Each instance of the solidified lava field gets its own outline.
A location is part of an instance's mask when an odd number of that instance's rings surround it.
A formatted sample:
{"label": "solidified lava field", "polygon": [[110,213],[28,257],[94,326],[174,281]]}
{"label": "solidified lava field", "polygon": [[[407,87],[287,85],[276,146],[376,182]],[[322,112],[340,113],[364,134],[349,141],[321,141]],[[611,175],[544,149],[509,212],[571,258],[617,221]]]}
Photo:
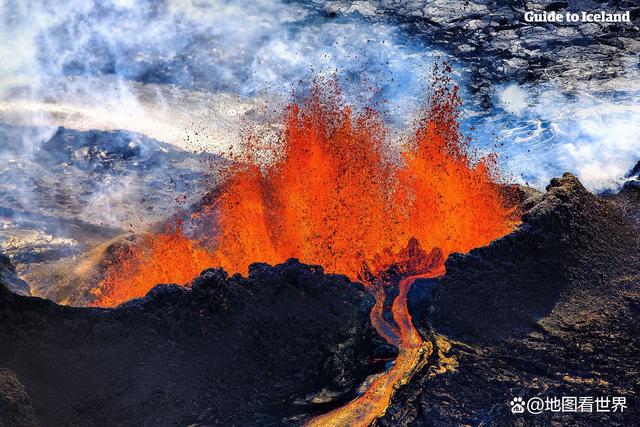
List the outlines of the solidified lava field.
{"label": "solidified lava field", "polygon": [[[4,3],[0,11],[0,165],[0,426],[526,426],[640,426],[638,337],[640,332],[640,10],[633,1],[380,1],[115,0],[95,1]],[[525,13],[580,15],[601,11],[620,17],[610,21],[529,22]]]}

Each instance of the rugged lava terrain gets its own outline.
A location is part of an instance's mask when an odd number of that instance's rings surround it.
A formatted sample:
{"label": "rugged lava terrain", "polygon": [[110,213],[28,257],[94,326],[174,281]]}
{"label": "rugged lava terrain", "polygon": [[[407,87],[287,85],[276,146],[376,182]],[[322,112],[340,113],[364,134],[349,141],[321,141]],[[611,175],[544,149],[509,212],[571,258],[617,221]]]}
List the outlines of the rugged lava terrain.
{"label": "rugged lava terrain", "polygon": [[375,333],[368,319],[373,300],[359,284],[352,283],[342,276],[324,275],[322,269],[291,261],[274,267],[254,263],[248,278],[228,277],[221,270],[206,270],[194,283],[191,289],[165,285],[154,288],[146,298],[130,302],[114,310],[64,307],[45,300],[14,295],[0,287],[0,406],[0,419],[5,425],[34,424],[37,418],[43,425],[115,425],[278,424],[292,417],[328,409],[353,397],[354,390],[376,366],[372,358],[388,358],[394,352]]}
{"label": "rugged lava terrain", "polygon": [[[361,286],[341,276],[323,274],[322,269],[291,261],[274,267],[254,263],[248,278],[230,277],[219,270],[206,270],[189,289],[161,284],[144,297],[113,309],[69,308],[42,299],[15,295],[3,287],[0,294],[0,418],[5,425],[46,425],[295,424],[347,401],[363,378],[381,366],[371,361],[389,358],[395,352],[376,335],[367,316],[374,302]],[[602,198],[590,194],[573,175],[567,174],[551,182],[546,193],[528,197],[521,227],[488,246],[448,258],[446,276],[435,280],[418,280],[408,298],[415,326],[437,347],[407,385],[397,391],[379,425],[629,425],[638,424],[638,328],[640,300],[640,232],[630,214],[639,210],[628,193]],[[508,402],[513,397],[626,396],[628,407],[624,413],[512,415]],[[4,268],[5,283],[11,271]]]}
{"label": "rugged lava terrain", "polygon": [[[393,17],[412,34],[418,34],[432,44],[442,48],[469,64],[472,75],[472,87],[481,93],[499,81],[534,81],[561,80],[563,87],[577,86],[585,82],[597,81],[600,88],[625,87],[625,80],[620,78],[629,68],[629,58],[637,54],[640,48],[638,24],[640,13],[637,2],[626,0],[507,0],[488,1],[484,0],[365,0],[356,2],[333,0],[320,2],[330,17],[356,12],[372,18]],[[568,13],[602,11],[629,11],[631,23],[577,23],[571,26],[564,23],[527,23],[524,19],[525,11]]]}
{"label": "rugged lava terrain", "polygon": [[[459,424],[518,425],[632,425],[638,422],[639,362],[637,353],[640,315],[640,232],[612,203],[604,201],[587,192],[573,175],[566,174],[560,179],[553,179],[545,195],[528,199],[529,207],[518,230],[486,247],[450,257],[447,262],[447,275],[438,281],[425,282],[413,289],[410,307],[414,321],[425,335],[442,334],[448,337],[451,347],[445,355],[456,360],[457,371],[435,375],[434,363],[415,376],[409,386],[398,392],[381,425],[455,425]],[[626,396],[629,406],[624,414],[544,414],[521,417],[510,414],[508,401],[515,397]]]}

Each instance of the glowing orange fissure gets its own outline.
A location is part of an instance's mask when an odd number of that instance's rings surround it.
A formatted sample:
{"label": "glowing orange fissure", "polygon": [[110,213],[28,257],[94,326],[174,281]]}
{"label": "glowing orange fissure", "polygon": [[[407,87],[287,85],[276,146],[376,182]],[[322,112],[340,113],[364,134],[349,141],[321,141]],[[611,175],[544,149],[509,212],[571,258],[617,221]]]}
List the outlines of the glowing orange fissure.
{"label": "glowing orange fissure", "polygon": [[421,360],[427,360],[433,351],[432,347],[424,344],[422,338],[413,325],[411,316],[407,308],[408,293],[415,280],[422,278],[437,278],[445,273],[444,266],[442,258],[438,258],[436,264],[430,269],[423,273],[405,277],[399,281],[398,286],[399,295],[394,300],[391,311],[395,324],[390,324],[382,314],[384,299],[384,294],[379,288],[375,293],[376,303],[371,313],[371,320],[378,333],[390,343],[398,347],[399,353],[391,367],[369,384],[365,392],[343,406],[312,418],[305,423],[305,427],[315,427],[370,426],[376,418],[384,414],[396,389],[410,380]]}
{"label": "glowing orange fissure", "polygon": [[217,230],[210,230],[216,242],[209,250],[184,235],[181,227],[145,237],[141,243],[122,254],[108,271],[96,294],[95,305],[112,306],[131,298],[142,296],[157,283],[187,283],[206,267],[221,266],[230,272],[245,273],[252,262],[279,263],[291,257],[306,263],[322,265],[326,271],[345,274],[354,279],[362,278],[363,268],[375,272],[392,263],[394,256],[414,237],[425,248],[440,248],[444,257],[453,252],[466,252],[475,247],[482,246],[509,232],[517,219],[513,209],[507,206],[495,181],[494,156],[472,159],[467,139],[461,135],[458,124],[460,102],[456,87],[441,85],[435,90],[415,130],[409,137],[400,162],[390,160],[386,150],[387,130],[380,114],[369,108],[357,115],[344,103],[337,82],[315,84],[310,96],[300,105],[292,104],[286,109],[281,144],[273,149],[277,158],[266,166],[255,161],[256,136],[247,135],[243,161],[234,163],[215,203],[209,210],[217,215]]}

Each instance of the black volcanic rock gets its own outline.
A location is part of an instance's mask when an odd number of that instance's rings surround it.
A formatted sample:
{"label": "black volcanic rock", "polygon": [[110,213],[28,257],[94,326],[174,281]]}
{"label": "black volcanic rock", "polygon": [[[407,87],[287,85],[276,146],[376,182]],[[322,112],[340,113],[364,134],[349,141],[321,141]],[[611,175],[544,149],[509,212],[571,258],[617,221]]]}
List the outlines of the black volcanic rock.
{"label": "black volcanic rock", "polygon": [[[553,179],[543,199],[524,214],[522,224],[518,230],[486,247],[473,250],[467,255],[453,255],[447,261],[447,274],[436,291],[429,322],[447,334],[466,339],[500,339],[531,328],[538,319],[548,315],[557,303],[567,304],[566,309],[577,299],[581,299],[580,307],[570,307],[575,312],[597,311],[604,305],[612,304],[620,298],[616,279],[637,275],[640,264],[640,233],[608,203],[589,193],[573,175],[565,174],[562,179]],[[455,311],[457,306],[465,306],[467,310]]]}
{"label": "black volcanic rock", "polygon": [[4,426],[8,427],[13,426],[27,427],[39,425],[30,399],[23,386],[13,372],[7,369],[0,368],[0,426]]}
{"label": "black volcanic rock", "polygon": [[[615,204],[590,194],[572,174],[553,180],[542,197],[526,212],[518,229],[505,237],[465,255],[452,255],[447,262],[447,273],[442,279],[419,283],[410,295],[410,308],[414,321],[428,339],[443,335],[450,348],[441,341],[439,354],[413,378],[407,387],[398,392],[380,425],[571,425],[616,426],[637,425],[640,421],[638,400],[640,364],[637,354],[640,316],[640,232]],[[515,397],[560,398],[564,396],[626,397],[628,408],[623,412],[568,414],[547,412],[537,415],[511,415],[509,401]],[[454,366],[453,370],[442,370],[443,365]]]}
{"label": "black volcanic rock", "polygon": [[0,365],[15,372],[31,398],[38,417],[44,425],[166,425],[215,424],[234,425],[291,423],[299,416],[325,410],[352,398],[356,388],[374,368],[370,358],[384,346],[370,324],[369,315],[373,300],[360,284],[353,283],[343,276],[325,275],[320,267],[304,265],[292,260],[274,267],[262,264],[252,264],[248,278],[237,275],[230,277],[222,270],[206,270],[194,282],[191,289],[170,285],[158,285],[144,298],[128,302],[115,309],[77,308],[56,305],[50,301],[14,295],[0,286]]}
{"label": "black volcanic rock", "polygon": [[[575,86],[578,81],[586,82],[596,80],[614,80],[625,73],[627,60],[636,56],[639,49],[640,13],[637,3],[631,0],[576,0],[572,1],[538,0],[366,0],[356,2],[339,0],[317,0],[323,5],[328,16],[356,13],[375,19],[394,19],[413,36],[417,35],[432,45],[447,51],[469,65],[473,88],[481,93],[498,82],[513,81],[517,82],[559,80],[567,86]],[[612,13],[630,11],[630,23],[604,23],[582,22],[575,23],[525,22],[524,15],[526,11],[541,12],[575,13],[605,11]]]}
{"label": "black volcanic rock", "polygon": [[0,253],[0,283],[4,284],[10,291],[20,295],[30,295],[30,289],[27,283],[18,277],[15,268],[8,257]]}

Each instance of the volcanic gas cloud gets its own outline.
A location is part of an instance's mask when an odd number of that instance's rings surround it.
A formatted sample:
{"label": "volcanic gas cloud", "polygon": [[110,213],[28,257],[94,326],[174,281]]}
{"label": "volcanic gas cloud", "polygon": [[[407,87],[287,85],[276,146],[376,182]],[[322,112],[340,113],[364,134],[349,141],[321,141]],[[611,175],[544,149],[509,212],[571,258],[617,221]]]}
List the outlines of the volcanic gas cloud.
{"label": "volcanic gas cloud", "polygon": [[219,265],[231,272],[247,273],[248,265],[255,262],[278,263],[293,257],[306,263],[322,265],[326,271],[345,274],[354,279],[360,278],[364,268],[374,272],[392,263],[395,255],[414,237],[424,249],[439,248],[445,256],[453,252],[464,252],[487,243],[511,231],[518,217],[504,198],[496,181],[495,157],[478,158],[471,152],[468,139],[461,134],[458,122],[460,103],[457,88],[444,79],[439,79],[414,129],[407,137],[400,160],[390,155],[388,129],[381,114],[371,107],[357,113],[343,99],[337,82],[316,82],[309,96],[303,102],[290,104],[285,110],[280,141],[271,150],[271,160],[260,162],[255,151],[265,149],[264,139],[254,132],[247,132],[243,157],[234,163],[214,202],[197,215],[211,215],[217,225],[195,241],[185,230],[186,223],[171,227],[165,232],[145,235],[139,243],[121,252],[96,291],[95,305],[112,306],[134,297],[142,296],[157,283],[187,283],[205,268]]}

